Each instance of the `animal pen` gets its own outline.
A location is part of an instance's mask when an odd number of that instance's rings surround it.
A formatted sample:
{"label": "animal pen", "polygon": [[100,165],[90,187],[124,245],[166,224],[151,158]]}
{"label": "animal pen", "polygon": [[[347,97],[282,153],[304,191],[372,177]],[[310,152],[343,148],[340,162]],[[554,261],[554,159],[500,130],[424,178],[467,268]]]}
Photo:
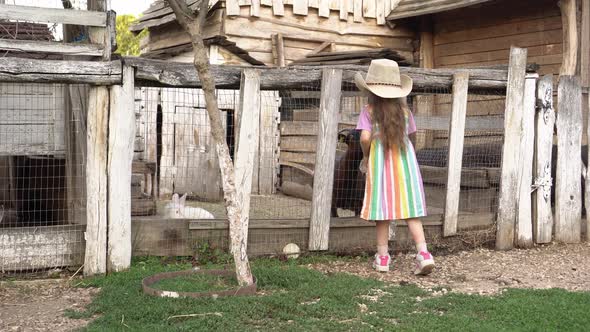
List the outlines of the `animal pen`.
{"label": "animal pen", "polygon": [[[0,267],[3,274],[56,267],[84,265],[85,275],[121,270],[129,266],[131,255],[192,256],[204,243],[227,250],[229,237],[217,162],[198,76],[192,65],[137,58],[110,59],[114,13],[87,11],[79,18],[69,15],[44,16],[38,19],[70,24],[92,24],[89,44],[64,43],[59,50],[72,57],[72,61],[0,57],[0,178],[3,215],[0,225]],[[504,249],[552,241],[576,242],[581,240],[581,154],[582,108],[581,89],[576,77],[560,77],[558,89],[557,152],[555,223],[553,219],[551,196],[552,143],[555,118],[552,77],[539,78],[527,64],[526,49],[513,48],[509,68],[467,69],[427,69],[402,66],[401,71],[414,79],[414,90],[408,101],[419,129],[415,143],[426,193],[429,216],[423,219],[427,236],[452,236],[464,228],[497,225],[497,248]],[[236,184],[245,196],[250,218],[248,250],[253,255],[278,254],[288,242],[310,251],[372,249],[374,225],[358,219],[358,198],[364,187],[358,173],[359,155],[354,153],[356,120],[366,100],[352,84],[355,72],[367,72],[365,66],[341,66],[239,67],[212,65],[219,106],[224,118],[226,139],[236,166]],[[31,15],[45,15],[25,7],[0,5],[0,18],[24,20]],[[409,240],[403,222],[399,222],[391,240],[399,247]],[[174,193],[188,195],[186,206],[172,212],[167,206]],[[48,52],[55,44],[50,42],[19,45],[37,52]],[[214,219],[196,219],[188,213],[198,208],[210,212]],[[79,58],[81,53],[101,61]]]}

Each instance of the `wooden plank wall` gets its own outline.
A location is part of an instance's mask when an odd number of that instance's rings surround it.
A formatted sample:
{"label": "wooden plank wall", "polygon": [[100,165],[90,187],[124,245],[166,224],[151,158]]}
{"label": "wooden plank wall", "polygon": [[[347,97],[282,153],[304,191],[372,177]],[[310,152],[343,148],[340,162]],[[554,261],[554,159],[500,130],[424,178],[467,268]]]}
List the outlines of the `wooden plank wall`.
{"label": "wooden plank wall", "polygon": [[[540,64],[539,74],[559,74],[562,57],[562,33],[560,12],[555,0],[540,0],[530,1],[519,1],[501,0],[461,9],[440,13],[433,16],[434,32],[434,68],[463,68],[500,65],[508,65],[510,46],[524,47],[528,49],[528,62]],[[469,95],[467,110],[467,116],[504,115],[505,97],[501,95]],[[474,143],[485,140],[480,136],[486,134],[485,142],[501,142],[501,132],[467,132],[470,141]],[[450,115],[451,100],[448,95],[436,97],[435,115]],[[435,132],[434,142],[435,146],[448,146],[448,132]]]}
{"label": "wooden plank wall", "polygon": [[303,58],[325,42],[333,43],[331,51],[345,51],[362,50],[374,48],[393,48],[409,61],[413,59],[413,39],[416,33],[407,27],[397,26],[393,30],[386,26],[380,26],[373,22],[369,21],[362,25],[354,25],[350,22],[340,20],[337,12],[331,12],[329,17],[324,18],[312,13],[306,16],[296,15],[291,7],[284,7],[284,16],[274,16],[271,7],[260,7],[260,17],[255,19],[250,17],[249,7],[242,7],[239,16],[225,18],[223,23],[225,36],[238,47],[248,52],[250,56],[269,65],[275,64],[272,51],[272,35],[278,33],[283,34],[285,59],[287,64],[294,60]]}

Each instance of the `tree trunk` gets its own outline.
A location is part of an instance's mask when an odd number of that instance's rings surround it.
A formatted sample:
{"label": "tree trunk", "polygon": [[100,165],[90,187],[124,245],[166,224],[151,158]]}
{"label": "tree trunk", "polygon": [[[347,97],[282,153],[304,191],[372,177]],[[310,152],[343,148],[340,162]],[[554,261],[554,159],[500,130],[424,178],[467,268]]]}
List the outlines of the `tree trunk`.
{"label": "tree trunk", "polygon": [[208,57],[201,33],[201,28],[205,20],[208,9],[208,1],[203,1],[200,7],[198,16],[194,15],[183,0],[167,0],[173,10],[180,25],[190,34],[194,55],[194,65],[202,85],[206,102],[206,109],[210,119],[211,133],[215,142],[221,173],[224,196],[230,228],[230,235],[231,251],[234,257],[237,279],[240,285],[251,285],[253,281],[247,254],[247,238],[248,230],[242,223],[242,200],[239,196],[235,184],[235,175],[234,168],[226,141],[215,94],[215,82],[210,73]]}

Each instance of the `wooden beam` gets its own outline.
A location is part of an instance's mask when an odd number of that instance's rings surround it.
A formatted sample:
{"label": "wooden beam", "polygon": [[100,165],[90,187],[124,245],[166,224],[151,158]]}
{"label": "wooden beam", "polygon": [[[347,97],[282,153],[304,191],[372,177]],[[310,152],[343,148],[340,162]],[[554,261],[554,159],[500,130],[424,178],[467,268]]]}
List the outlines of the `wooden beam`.
{"label": "wooden beam", "polygon": [[[261,89],[265,90],[292,89],[300,88],[309,89],[310,85],[320,82],[323,68],[342,69],[344,82],[354,83],[354,75],[358,72],[367,72],[368,66],[344,66],[319,66],[315,67],[291,66],[284,68],[259,68],[261,72]],[[166,61],[137,58],[124,58],[125,63],[137,68],[136,79],[142,81],[142,85],[188,87],[200,88],[201,84],[195,70],[191,64],[179,63],[173,63]],[[430,91],[439,89],[450,89],[452,85],[452,76],[460,70],[454,69],[427,69],[411,67],[401,67],[400,72],[413,78],[414,92]],[[506,87],[508,71],[504,69],[467,69],[470,75],[469,87],[471,91],[493,90],[501,93]],[[216,84],[218,88],[238,88],[242,68],[235,66],[211,66],[212,75],[216,77]]]}
{"label": "wooden beam", "polygon": [[74,11],[66,9],[46,8],[27,6],[12,5],[0,4],[0,20],[10,20],[28,22],[58,23],[67,24],[87,26],[106,27],[106,13],[97,11],[92,11],[80,10]]}
{"label": "wooden beam", "polygon": [[58,42],[46,41],[12,40],[14,39],[0,39],[0,50],[16,52],[28,52],[49,53],[54,54],[77,55],[101,56],[103,52],[103,46],[98,44],[63,43]]}
{"label": "wooden beam", "polygon": [[532,203],[531,196],[533,161],[534,149],[532,149],[534,142],[536,95],[536,83],[538,76],[537,74],[531,74],[526,77],[523,104],[523,113],[521,126],[522,130],[518,176],[519,182],[518,186],[519,190],[519,195],[517,205],[516,234],[516,245],[521,248],[532,248],[533,242]]}
{"label": "wooden beam", "polygon": [[[420,27],[420,67],[428,69],[434,68],[434,39],[432,18],[428,16],[421,18]],[[430,116],[434,113],[435,101],[433,95],[422,95],[420,96],[416,96],[416,115]],[[434,134],[431,130],[426,130],[422,133],[416,135],[416,149],[420,150],[420,149],[433,146]],[[418,127],[422,129],[424,127]]]}
{"label": "wooden beam", "polygon": [[576,70],[578,54],[578,41],[577,18],[577,9],[576,0],[560,0],[559,5],[561,12],[563,36],[563,56],[562,65],[560,71],[560,75],[576,75]]}
{"label": "wooden beam", "polygon": [[107,141],[109,102],[109,95],[107,87],[97,87],[90,90],[89,96],[87,122],[87,144],[86,167],[86,185],[87,191],[86,195],[87,227],[85,235],[86,243],[86,249],[84,269],[84,275],[88,276],[106,273],[107,251]]}
{"label": "wooden beam", "polygon": [[571,243],[578,243],[581,239],[581,183],[580,178],[581,166],[582,110],[582,104],[581,85],[579,77],[571,76],[561,76],[559,81],[558,92],[557,138],[558,142],[556,179],[556,190],[555,239],[560,242]]}
{"label": "wooden beam", "polygon": [[516,204],[518,197],[518,164],[520,153],[522,114],[522,108],[524,100],[525,77],[527,56],[527,49],[512,47],[510,53],[510,64],[508,77],[507,90],[505,120],[505,130],[503,151],[502,158],[502,170],[498,214],[496,244],[496,249],[501,250],[511,249],[514,244],[514,235],[516,216]]}
{"label": "wooden beam", "polygon": [[0,81],[9,82],[34,83],[64,83],[81,84],[106,85],[121,84],[122,74],[122,70],[121,61],[98,62],[88,61],[41,60],[7,57],[2,57],[0,60]]}
{"label": "wooden beam", "polygon": [[551,189],[553,185],[551,172],[553,137],[556,117],[553,105],[553,75],[546,75],[538,82],[537,96],[538,114],[536,119],[535,148],[535,177],[534,181],[536,189],[534,193],[533,218],[534,239],[535,243],[550,243],[552,239],[553,227],[553,217],[551,203]]}
{"label": "wooden beam", "polygon": [[455,74],[452,92],[452,108],[451,119],[449,127],[450,136],[449,141],[449,152],[447,181],[443,233],[444,236],[451,236],[457,234],[457,219],[459,212],[459,201],[464,138],[468,91],[468,87],[469,73],[458,73]]}
{"label": "wooden beam", "polygon": [[[441,12],[465,7],[486,2],[491,0],[438,0],[436,1],[417,1],[413,2],[407,1],[401,3],[391,12],[387,18],[389,20],[396,20],[404,18],[419,16]],[[405,3],[409,3],[406,6]]]}
{"label": "wooden beam", "polygon": [[[468,116],[465,121],[465,131],[481,131],[502,130],[504,127],[504,116],[491,115],[489,116]],[[439,116],[417,115],[415,117],[416,126],[421,130],[446,131],[449,129],[450,120],[448,116]]]}
{"label": "wooden beam", "polygon": [[107,266],[109,272],[116,272],[128,269],[131,263],[131,191],[130,193],[135,133],[135,114],[131,110],[135,109],[134,82],[134,71],[132,67],[125,66],[123,74],[123,86],[111,86],[110,91],[110,104],[108,148],[108,251]]}
{"label": "wooden beam", "polygon": [[330,214],[332,197],[333,181],[337,140],[337,133],[341,94],[342,78],[342,71],[335,69],[324,69],[322,76],[322,94],[320,104],[320,115],[317,150],[315,164],[315,173],[313,187],[313,193],[311,219],[309,238],[309,250],[313,251],[322,250],[328,250],[328,242],[330,230]]}

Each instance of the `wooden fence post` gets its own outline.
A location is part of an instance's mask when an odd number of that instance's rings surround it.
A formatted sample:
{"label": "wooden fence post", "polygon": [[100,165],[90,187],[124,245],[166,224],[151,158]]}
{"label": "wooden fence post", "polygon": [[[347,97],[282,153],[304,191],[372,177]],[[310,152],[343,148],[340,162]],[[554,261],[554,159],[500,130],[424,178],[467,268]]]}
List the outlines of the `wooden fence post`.
{"label": "wooden fence post", "polygon": [[324,69],[322,75],[322,81],[320,107],[320,117],[314,175],[312,205],[310,228],[309,233],[309,251],[328,250],[329,235],[330,229],[330,215],[332,195],[336,148],[337,142],[337,131],[341,96],[342,70],[338,69]]}
{"label": "wooden fence post", "polygon": [[258,147],[261,103],[260,82],[260,75],[259,71],[251,69],[244,69],[242,75],[240,89],[239,110],[240,118],[238,122],[239,126],[237,133],[235,160],[234,166],[235,172],[235,183],[239,201],[242,206],[241,219],[243,233],[239,235],[240,240],[247,244],[250,202],[250,197],[252,186],[252,178],[254,170],[254,160]]}
{"label": "wooden fence post", "polygon": [[556,188],[555,240],[567,243],[576,243],[581,241],[581,182],[580,178],[581,170],[582,107],[581,83],[579,77],[571,76],[560,76],[558,90],[557,136],[558,148],[557,155]]}
{"label": "wooden fence post", "polygon": [[109,272],[115,272],[124,270],[130,267],[132,250],[131,241],[131,180],[135,133],[134,92],[134,69],[126,65],[123,69],[123,86],[116,85],[111,87],[108,139],[108,241],[107,266]]}
{"label": "wooden fence post", "polygon": [[452,110],[449,128],[449,149],[446,198],[444,217],[443,236],[451,236],[457,234],[457,222],[459,211],[459,202],[461,178],[462,159],[463,153],[465,125],[468,95],[468,90],[469,72],[461,72],[455,74],[453,79],[452,98]]}
{"label": "wooden fence post", "polygon": [[[590,213],[587,212],[590,211],[590,157],[583,161],[587,164],[586,172],[587,171],[586,175],[585,184],[585,197],[586,219],[586,240],[590,243]],[[587,137],[590,137],[590,114],[587,114],[589,123],[587,129]],[[590,109],[590,93],[588,93],[588,99],[583,101],[584,103],[588,103],[588,109]],[[588,3],[585,4],[588,5]]]}
{"label": "wooden fence post", "polygon": [[505,250],[513,248],[514,242],[514,235],[518,194],[518,175],[520,150],[522,115],[522,109],[524,98],[525,81],[527,54],[527,49],[512,47],[510,54],[510,60],[508,76],[505,116],[505,130],[502,159],[500,193],[497,225],[496,248],[500,250]]}
{"label": "wooden fence post", "polygon": [[534,148],[533,150],[534,142],[536,91],[537,74],[532,74],[526,76],[525,85],[524,98],[522,110],[522,133],[520,145],[521,152],[520,155],[518,176],[519,182],[518,186],[519,190],[517,205],[516,236],[516,243],[518,247],[525,248],[531,247],[533,243],[532,208],[532,200],[531,195],[533,162]]}
{"label": "wooden fence post", "polygon": [[537,97],[537,101],[538,111],[536,120],[535,147],[535,175],[534,186],[536,189],[534,193],[533,216],[534,239],[536,243],[548,243],[552,241],[553,223],[553,218],[551,202],[551,188],[553,185],[553,181],[551,172],[553,137],[555,125],[555,113],[553,105],[553,75],[546,75],[538,82]]}
{"label": "wooden fence post", "polygon": [[107,87],[94,87],[90,89],[88,105],[87,126],[86,184],[87,191],[86,198],[87,227],[85,235],[86,243],[84,270],[84,275],[88,276],[106,273],[107,243],[107,139],[109,104],[109,95]]}

